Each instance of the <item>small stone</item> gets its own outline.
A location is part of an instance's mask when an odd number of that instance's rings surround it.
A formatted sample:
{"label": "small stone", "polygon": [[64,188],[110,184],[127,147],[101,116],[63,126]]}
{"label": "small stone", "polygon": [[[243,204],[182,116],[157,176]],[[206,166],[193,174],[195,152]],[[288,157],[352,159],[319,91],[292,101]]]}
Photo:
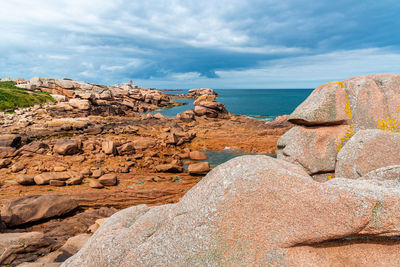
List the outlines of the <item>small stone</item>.
{"label": "small stone", "polygon": [[188,170],[189,170],[189,174],[194,175],[204,175],[208,173],[210,171],[210,167],[208,162],[199,162],[201,163],[197,163],[189,165]]}
{"label": "small stone", "polygon": [[89,185],[89,187],[99,189],[104,188],[104,187],[99,181],[95,180],[90,180]]}
{"label": "small stone", "polygon": [[75,178],[71,178],[66,181],[66,185],[78,185],[82,184],[82,179],[78,177],[73,177]]}
{"label": "small stone", "polygon": [[35,184],[34,177],[29,175],[18,175],[17,179],[16,180],[17,183],[21,185],[33,185]]}
{"label": "small stone", "polygon": [[84,176],[90,176],[92,173],[90,167],[85,167],[79,172]]}
{"label": "small stone", "polygon": [[0,159],[0,170],[1,168],[5,168],[7,167],[12,163],[10,159]]}
{"label": "small stone", "polygon": [[103,185],[106,186],[113,186],[117,184],[118,180],[117,181],[117,176],[114,174],[106,174],[101,177],[100,177],[98,181]]}
{"label": "small stone", "polygon": [[21,162],[17,162],[11,166],[11,171],[14,173],[21,171],[25,168],[25,164],[24,164]]}
{"label": "small stone", "polygon": [[180,173],[184,171],[183,167],[171,164],[161,164],[156,166],[156,171],[159,172],[176,173]]}
{"label": "small stone", "polygon": [[104,153],[108,155],[115,154],[116,151],[115,144],[113,141],[107,140],[102,143],[102,149]]}
{"label": "small stone", "polygon": [[94,170],[92,174],[93,179],[94,178],[98,178],[102,176],[103,174],[104,176],[104,171],[101,169],[96,169],[98,170]]}

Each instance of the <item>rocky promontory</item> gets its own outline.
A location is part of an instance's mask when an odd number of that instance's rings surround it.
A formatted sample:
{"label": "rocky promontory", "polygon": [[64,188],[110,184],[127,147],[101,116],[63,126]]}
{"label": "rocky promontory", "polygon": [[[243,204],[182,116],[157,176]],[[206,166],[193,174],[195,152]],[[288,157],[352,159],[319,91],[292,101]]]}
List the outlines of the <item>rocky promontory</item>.
{"label": "rocky promontory", "polygon": [[78,253],[64,262],[62,266],[391,266],[400,266],[399,248],[400,216],[397,205],[400,199],[399,168],[400,162],[396,154],[399,141],[400,75],[373,75],[356,77],[340,82],[332,82],[319,87],[290,115],[289,120],[296,125],[277,141],[278,158],[263,156],[246,156],[236,158],[215,168],[189,191],[184,196],[178,203],[158,206],[139,205],[120,211],[106,220]]}

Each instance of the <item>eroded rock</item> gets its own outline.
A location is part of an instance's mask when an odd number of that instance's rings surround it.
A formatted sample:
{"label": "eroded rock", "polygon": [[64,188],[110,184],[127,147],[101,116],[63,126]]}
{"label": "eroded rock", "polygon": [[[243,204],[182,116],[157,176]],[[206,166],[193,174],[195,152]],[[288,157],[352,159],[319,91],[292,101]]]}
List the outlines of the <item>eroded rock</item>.
{"label": "eroded rock", "polygon": [[27,196],[16,198],[17,199],[6,200],[1,210],[1,217],[8,227],[12,227],[40,220],[63,215],[79,207],[76,201],[67,196],[51,195],[33,195],[31,196]]}

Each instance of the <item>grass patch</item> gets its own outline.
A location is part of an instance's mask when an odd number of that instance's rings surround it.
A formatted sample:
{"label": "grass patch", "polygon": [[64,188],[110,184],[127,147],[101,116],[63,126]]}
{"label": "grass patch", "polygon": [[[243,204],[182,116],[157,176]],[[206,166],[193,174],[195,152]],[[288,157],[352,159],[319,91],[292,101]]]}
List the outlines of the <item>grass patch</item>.
{"label": "grass patch", "polygon": [[0,111],[12,112],[16,109],[20,108],[24,108],[33,106],[36,104],[40,104],[45,103],[49,101],[55,103],[56,101],[52,98],[50,94],[45,92],[32,92],[15,86],[15,82],[9,81],[0,82]]}

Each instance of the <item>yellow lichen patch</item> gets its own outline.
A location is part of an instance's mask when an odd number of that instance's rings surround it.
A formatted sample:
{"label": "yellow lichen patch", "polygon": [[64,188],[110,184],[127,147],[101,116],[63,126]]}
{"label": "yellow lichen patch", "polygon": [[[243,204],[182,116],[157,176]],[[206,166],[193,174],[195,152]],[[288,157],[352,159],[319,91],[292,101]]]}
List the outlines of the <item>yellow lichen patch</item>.
{"label": "yellow lichen patch", "polygon": [[377,127],[382,130],[386,131],[395,132],[400,132],[400,123],[397,119],[393,118],[390,118],[388,115],[388,117],[382,120],[377,122]]}
{"label": "yellow lichen patch", "polygon": [[[347,129],[344,137],[339,140],[342,142],[335,147],[337,151],[341,150],[341,149],[347,141],[351,139],[354,134],[354,124],[351,124]],[[350,120],[352,120],[352,112],[350,104],[350,100],[348,95],[346,95],[345,104],[345,112]],[[343,82],[339,82],[343,89],[344,88],[346,87],[343,87]]]}
{"label": "yellow lichen patch", "polygon": [[341,150],[341,149],[347,141],[351,139],[351,138],[354,134],[354,124],[351,124],[347,129],[344,137],[339,140],[342,142],[335,147],[337,151]]}
{"label": "yellow lichen patch", "polygon": [[347,94],[345,101],[345,111],[348,116],[351,121],[352,119],[352,112],[350,104],[349,96]]}
{"label": "yellow lichen patch", "polygon": [[341,88],[344,88],[342,89],[346,88],[346,87],[343,82],[344,81],[340,81],[336,83],[339,84]]}

